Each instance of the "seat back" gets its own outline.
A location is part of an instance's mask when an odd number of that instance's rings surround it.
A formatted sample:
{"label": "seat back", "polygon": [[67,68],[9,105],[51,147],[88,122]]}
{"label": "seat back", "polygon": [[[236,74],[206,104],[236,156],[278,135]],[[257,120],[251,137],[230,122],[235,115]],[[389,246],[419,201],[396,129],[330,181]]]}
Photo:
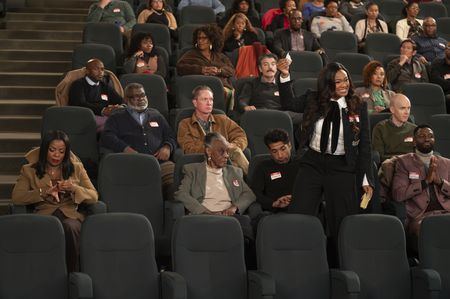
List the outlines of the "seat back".
{"label": "seat back", "polygon": [[89,109],[84,107],[70,106],[64,106],[62,107],[50,107],[44,112],[41,134],[45,134],[48,130],[60,130],[66,133],[70,139],[71,149],[80,159],[87,169],[92,165],[97,165],[99,157],[96,133],[96,124],[93,112]]}
{"label": "seat back", "polygon": [[212,89],[214,96],[214,108],[219,109],[225,111],[225,102],[222,81],[218,78],[213,76],[195,75],[185,75],[187,76],[176,77],[176,87],[175,91],[176,97],[176,104],[177,108],[192,108],[192,98],[193,100],[192,92],[196,87],[200,85],[204,85],[208,86]]}
{"label": "seat back", "polygon": [[360,298],[383,299],[411,298],[411,281],[410,270],[407,259],[406,252],[405,235],[403,226],[399,219],[393,216],[377,214],[365,214],[348,216],[343,220],[340,228],[338,245],[339,249],[340,265],[341,269],[354,271],[359,277],[361,289]]}
{"label": "seat back", "polygon": [[123,87],[124,87],[131,83],[139,83],[143,85],[145,91],[148,98],[149,107],[153,108],[157,110],[167,119],[169,113],[167,95],[167,88],[166,84],[164,80],[161,76],[157,75],[141,74],[125,74],[120,77],[120,81]]}
{"label": "seat back", "polygon": [[291,79],[313,78],[317,78],[323,66],[322,60],[319,54],[315,52],[305,51],[289,51],[292,62],[290,68]]}
{"label": "seat back", "polygon": [[123,38],[120,29],[117,25],[109,23],[87,23],[84,28],[83,33],[83,43],[90,43],[103,44],[108,45],[112,47],[116,55],[116,61],[120,62],[123,58]]}
{"label": "seat back", "polygon": [[154,156],[143,154],[133,154],[115,153],[106,155],[101,162],[99,170],[98,187],[100,199],[106,203],[109,212],[125,212],[142,214],[148,218],[152,225],[156,236],[160,236],[163,231],[163,199],[161,187],[161,179],[159,163]]}
{"label": "seat back", "polygon": [[247,298],[247,277],[244,259],[243,236],[239,222],[234,217],[211,215],[191,215],[180,218],[175,225],[173,235],[172,263],[174,271],[182,275],[186,282],[188,298],[203,299],[242,299]]}
{"label": "seat back", "polygon": [[426,17],[432,17],[436,19],[436,20],[443,17],[448,17],[448,13],[447,9],[442,3],[438,2],[424,2],[419,4],[420,11],[419,12],[419,18],[423,19]]}
{"label": "seat back", "polygon": [[60,298],[67,298],[68,290],[68,281],[65,257],[65,242],[64,231],[60,222],[56,217],[30,214],[0,216],[0,298],[5,299],[30,298],[37,299]]}
{"label": "seat back", "polygon": [[144,216],[130,213],[110,213],[88,217],[83,224],[80,243],[81,272],[88,274],[92,280],[93,292],[93,298],[99,299],[120,298],[131,298],[138,299],[159,298],[159,277],[155,259],[155,251],[153,231],[150,223]]}
{"label": "seat back", "polygon": [[397,1],[382,1],[378,4],[379,6],[380,13],[384,18],[384,20],[388,23],[394,20],[397,20],[403,17],[402,14],[402,10],[404,6],[404,3]]}
{"label": "seat back", "polygon": [[[257,109],[257,110],[245,112],[242,116],[241,121],[241,126],[247,134],[248,143],[248,147],[253,155],[269,153],[267,146],[264,143],[264,136],[270,129],[277,128],[281,128],[287,131],[292,145],[294,145],[293,130],[293,126],[292,121],[289,115],[283,111],[263,109]],[[294,147],[292,151],[295,151]]]}
{"label": "seat back", "polygon": [[304,95],[307,91],[309,88],[312,92],[313,91],[317,90],[317,78],[302,78],[295,80],[292,87],[295,95],[297,97]]}
{"label": "seat back", "polygon": [[356,35],[350,32],[342,31],[326,31],[321,34],[320,39],[320,43],[328,57],[332,61],[336,61],[335,56],[339,53],[358,53],[358,48]]}
{"label": "seat back", "polygon": [[330,277],[328,267],[326,249],[326,237],[323,231],[322,225],[317,217],[297,214],[274,214],[263,218],[259,224],[256,245],[257,254],[258,270],[270,274],[275,281],[277,298],[293,299],[302,298],[330,298]]}
{"label": "seat back", "polygon": [[133,26],[131,35],[134,36],[136,33],[141,32],[150,33],[154,39],[153,41],[154,45],[160,46],[166,50],[168,54],[172,54],[171,43],[171,39],[169,30],[168,26],[162,24],[152,23],[144,23],[142,24],[136,24]]}
{"label": "seat back", "polygon": [[275,8],[279,8],[279,2],[276,0],[258,0],[254,2],[256,2],[260,4],[261,14],[263,14],[269,10]]}
{"label": "seat back", "polygon": [[341,63],[346,67],[350,74],[353,82],[359,82],[363,81],[363,70],[366,64],[371,61],[371,57],[365,54],[355,53],[338,53],[335,57],[335,61]]}
{"label": "seat back", "polygon": [[194,45],[192,44],[193,38],[193,33],[197,28],[203,26],[200,24],[186,24],[181,26],[177,28],[178,34],[178,47],[180,50],[186,48],[191,47]]}
{"label": "seat back", "polygon": [[442,156],[450,159],[450,114],[436,114],[431,116],[430,123],[433,129],[435,136],[435,150]]}
{"label": "seat back", "polygon": [[97,44],[92,43],[88,44],[81,44],[76,46],[73,52],[72,57],[72,70],[78,69],[86,66],[87,61],[93,58],[99,58],[103,63],[105,68],[115,73],[116,71],[116,59],[114,50],[111,46],[102,44]]}
{"label": "seat back", "polygon": [[214,10],[210,7],[202,6],[190,5],[185,7],[181,10],[180,19],[180,26],[187,24],[208,24],[216,22],[216,18]]}
{"label": "seat back", "polygon": [[447,40],[448,42],[450,39],[450,17],[443,17],[436,20],[437,26],[437,36],[441,37]]}
{"label": "seat back", "polygon": [[417,124],[430,123],[431,116],[435,114],[445,114],[446,112],[445,96],[442,89],[439,85],[431,83],[410,83],[403,86],[403,94],[407,96],[411,103],[411,114],[414,115],[415,123]]}
{"label": "seat back", "polygon": [[445,228],[449,227],[450,223],[450,215],[441,215],[437,216],[425,217],[421,224],[419,239],[419,252],[420,264],[422,268],[435,270],[440,274],[441,284],[440,298],[450,298],[450,237]]}
{"label": "seat back", "polygon": [[382,62],[384,64],[389,55],[398,55],[400,47],[401,41],[397,35],[388,33],[372,33],[366,36],[366,53],[370,56],[375,60]]}

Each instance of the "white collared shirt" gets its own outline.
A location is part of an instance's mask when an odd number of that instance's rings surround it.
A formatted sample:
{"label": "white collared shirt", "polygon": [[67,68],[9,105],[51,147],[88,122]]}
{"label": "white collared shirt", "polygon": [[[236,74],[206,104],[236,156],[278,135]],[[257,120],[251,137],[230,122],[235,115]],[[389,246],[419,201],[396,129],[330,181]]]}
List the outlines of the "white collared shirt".
{"label": "white collared shirt", "polygon": [[[337,147],[334,153],[331,153],[331,143],[332,139],[333,123],[330,124],[330,128],[328,142],[327,146],[326,153],[336,155],[345,155],[344,140],[344,133],[342,119],[342,109],[347,108],[347,104],[345,98],[346,97],[340,97],[337,101],[340,111],[340,125],[338,141]],[[320,152],[320,142],[324,117],[322,117],[316,122],[312,138],[309,145],[311,149],[316,150],[314,151]],[[332,102],[337,100],[331,99]]]}
{"label": "white collared shirt", "polygon": [[91,80],[88,76],[85,76],[85,78],[88,84],[92,86],[98,86],[100,82],[95,82]]}

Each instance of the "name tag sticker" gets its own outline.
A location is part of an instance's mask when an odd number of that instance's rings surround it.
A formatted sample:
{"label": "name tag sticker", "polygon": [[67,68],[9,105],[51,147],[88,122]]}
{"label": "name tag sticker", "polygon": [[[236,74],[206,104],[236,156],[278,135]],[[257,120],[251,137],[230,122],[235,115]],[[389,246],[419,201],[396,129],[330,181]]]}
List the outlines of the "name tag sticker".
{"label": "name tag sticker", "polygon": [[273,180],[281,178],[282,176],[280,172],[275,172],[270,174],[271,180]]}
{"label": "name tag sticker", "polygon": [[236,179],[233,180],[233,184],[235,187],[239,187],[240,185],[238,180]]}
{"label": "name tag sticker", "polygon": [[120,13],[121,12],[120,8],[116,8],[112,10],[114,11],[112,12],[116,13]]}
{"label": "name tag sticker", "polygon": [[150,121],[152,122],[149,122],[150,127],[159,127],[159,126],[158,122]]}
{"label": "name tag sticker", "polygon": [[444,77],[445,80],[450,79],[450,72],[449,74],[445,74]]}
{"label": "name tag sticker", "polygon": [[419,173],[415,172],[409,172],[409,179],[419,179]]}
{"label": "name tag sticker", "polygon": [[279,91],[275,91],[274,94],[275,96],[279,96]]}
{"label": "name tag sticker", "polygon": [[439,43],[439,46],[442,48],[446,48],[446,45],[442,43]]}
{"label": "name tag sticker", "polygon": [[141,61],[142,62],[138,62],[136,65],[137,67],[141,67],[145,66],[145,63]]}
{"label": "name tag sticker", "polygon": [[108,101],[108,95],[106,94],[101,94],[101,99],[105,101]]}
{"label": "name tag sticker", "polygon": [[420,79],[422,77],[420,73],[415,73],[415,78]]}
{"label": "name tag sticker", "polygon": [[406,137],[404,140],[404,142],[413,142],[413,137],[409,136],[410,137]]}

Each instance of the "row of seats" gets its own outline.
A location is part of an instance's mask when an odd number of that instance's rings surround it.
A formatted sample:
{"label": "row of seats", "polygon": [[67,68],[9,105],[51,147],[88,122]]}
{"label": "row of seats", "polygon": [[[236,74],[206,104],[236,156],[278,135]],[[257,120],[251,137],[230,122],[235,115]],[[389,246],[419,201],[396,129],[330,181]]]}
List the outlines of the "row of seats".
{"label": "row of seats", "polygon": [[173,272],[166,271],[158,273],[154,257],[155,251],[152,224],[142,215],[124,213],[111,213],[87,217],[82,227],[80,251],[80,272],[68,274],[65,266],[64,234],[61,224],[55,217],[35,215],[10,215],[0,217],[0,297],[4,299],[29,298],[93,298],[98,299],[109,298],[181,298],[202,299],[259,298],[295,299],[302,298],[365,298],[369,299],[450,298],[450,239],[446,230],[441,228],[450,226],[450,215],[428,217],[423,221],[419,243],[420,267],[410,269],[406,256],[405,237],[402,225],[395,217],[383,215],[355,215],[344,218],[339,237],[339,246],[341,270],[328,268],[326,256],[326,238],[318,218],[304,215],[282,214],[267,216],[260,222],[256,242],[258,271],[247,271],[245,267],[243,235],[238,221],[232,217],[203,215],[199,216],[186,216],[178,220],[174,228],[172,258]]}

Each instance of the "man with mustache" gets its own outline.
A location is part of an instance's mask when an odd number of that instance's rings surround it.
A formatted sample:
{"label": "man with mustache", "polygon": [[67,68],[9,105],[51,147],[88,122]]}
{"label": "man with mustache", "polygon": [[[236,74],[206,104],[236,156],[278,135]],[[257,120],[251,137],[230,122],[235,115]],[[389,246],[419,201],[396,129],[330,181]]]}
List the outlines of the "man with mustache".
{"label": "man with mustache", "polygon": [[[246,112],[258,109],[262,109],[283,110],[281,105],[277,81],[277,67],[278,59],[276,55],[270,53],[259,56],[258,60],[258,67],[261,75],[245,83],[240,94],[239,93],[238,100],[239,110]],[[302,114],[290,111],[286,111],[291,117],[295,125],[301,121],[301,115]],[[279,79],[281,83],[290,81],[289,73],[286,75],[281,74]]]}
{"label": "man with mustache", "polygon": [[418,125],[414,131],[414,140],[415,152],[399,156],[397,160],[392,186],[392,195],[394,200],[401,202],[405,202],[407,214],[407,229],[410,234],[417,236],[419,232],[420,225],[423,219],[427,216],[446,213],[450,212],[450,201],[448,200],[450,195],[450,160],[433,154],[435,138],[432,128],[428,125]]}

